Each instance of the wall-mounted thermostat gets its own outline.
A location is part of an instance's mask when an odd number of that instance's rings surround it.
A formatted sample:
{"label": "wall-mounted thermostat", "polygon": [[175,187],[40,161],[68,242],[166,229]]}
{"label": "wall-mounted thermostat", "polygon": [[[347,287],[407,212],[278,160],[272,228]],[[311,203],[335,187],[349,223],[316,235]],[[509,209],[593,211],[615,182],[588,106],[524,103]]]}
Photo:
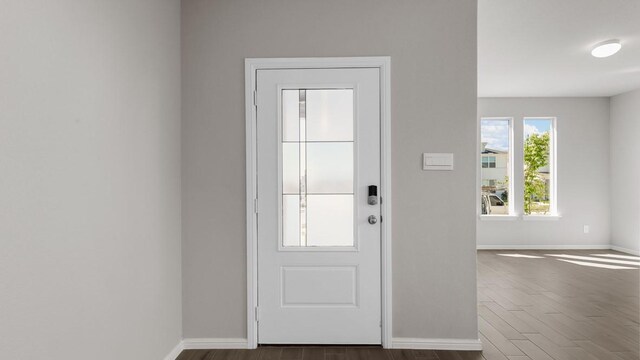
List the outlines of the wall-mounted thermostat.
{"label": "wall-mounted thermostat", "polygon": [[454,167],[453,157],[453,153],[423,153],[423,170],[446,170],[451,171]]}

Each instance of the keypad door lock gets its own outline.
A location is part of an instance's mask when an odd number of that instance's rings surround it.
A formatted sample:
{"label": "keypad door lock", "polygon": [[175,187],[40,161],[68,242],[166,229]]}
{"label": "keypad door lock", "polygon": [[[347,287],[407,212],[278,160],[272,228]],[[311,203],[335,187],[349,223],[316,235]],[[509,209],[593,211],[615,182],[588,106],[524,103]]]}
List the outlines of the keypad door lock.
{"label": "keypad door lock", "polygon": [[369,185],[368,188],[368,204],[371,205],[377,205],[378,203],[378,197],[377,186],[375,185]]}

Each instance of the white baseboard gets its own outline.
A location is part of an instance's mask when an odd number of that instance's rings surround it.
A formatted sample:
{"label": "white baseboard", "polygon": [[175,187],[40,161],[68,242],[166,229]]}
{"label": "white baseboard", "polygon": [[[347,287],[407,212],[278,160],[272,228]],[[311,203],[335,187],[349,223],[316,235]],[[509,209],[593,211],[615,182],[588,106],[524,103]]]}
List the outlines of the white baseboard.
{"label": "white baseboard", "polygon": [[241,338],[190,338],[181,340],[164,358],[164,360],[175,360],[180,354],[184,350],[209,349],[245,349],[248,347],[248,343],[247,339]]}
{"label": "white baseboard", "polygon": [[439,350],[450,350],[473,351],[482,351],[482,342],[478,339],[442,339],[420,338],[392,338],[392,348],[399,349],[416,349]]}
{"label": "white baseboard", "polygon": [[640,251],[621,247],[613,245],[477,245],[477,250],[613,250],[633,255],[640,256]]}
{"label": "white baseboard", "polygon": [[248,349],[248,340],[245,338],[187,338],[182,341],[183,349]]}
{"label": "white baseboard", "polygon": [[612,245],[477,245],[477,250],[607,250],[612,249]]}
{"label": "white baseboard", "polygon": [[183,345],[183,341],[180,341],[164,358],[164,360],[175,360],[180,354],[183,350],[184,349]]}
{"label": "white baseboard", "polygon": [[[441,350],[478,351],[483,350],[480,339],[435,339],[413,338],[392,338],[392,348],[401,349],[418,349]],[[184,350],[201,349],[245,349],[249,346],[247,339],[239,338],[192,338],[181,341],[163,360],[175,360],[178,355]]]}
{"label": "white baseboard", "polygon": [[640,251],[636,250],[629,249],[613,245],[611,246],[611,250],[613,250],[629,254],[633,255],[640,256]]}

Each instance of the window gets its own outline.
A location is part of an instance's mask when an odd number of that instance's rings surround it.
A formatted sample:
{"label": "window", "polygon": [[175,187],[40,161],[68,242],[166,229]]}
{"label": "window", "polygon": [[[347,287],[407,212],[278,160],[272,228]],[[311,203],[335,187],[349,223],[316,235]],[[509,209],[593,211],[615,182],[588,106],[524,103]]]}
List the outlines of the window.
{"label": "window", "polygon": [[282,187],[282,246],[289,247],[354,246],[354,132],[353,89],[284,89],[282,93],[282,133],[281,137]]}
{"label": "window", "polygon": [[483,156],[482,159],[482,167],[485,168],[496,168],[496,157],[494,156]]}
{"label": "window", "polygon": [[556,162],[555,155],[555,118],[524,118],[523,170],[524,180],[524,213],[527,215],[556,215],[556,201],[555,190],[556,186],[555,175]]}
{"label": "window", "polygon": [[509,215],[513,213],[513,205],[509,198],[512,193],[512,118],[482,118],[480,123],[481,143],[480,153],[481,197],[481,215]]}

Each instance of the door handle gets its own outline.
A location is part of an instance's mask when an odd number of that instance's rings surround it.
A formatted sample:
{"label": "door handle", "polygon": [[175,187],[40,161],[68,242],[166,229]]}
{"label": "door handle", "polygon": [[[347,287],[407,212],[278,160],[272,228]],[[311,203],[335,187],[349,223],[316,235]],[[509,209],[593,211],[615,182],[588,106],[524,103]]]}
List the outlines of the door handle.
{"label": "door handle", "polygon": [[368,222],[373,225],[377,223],[377,217],[374,215],[370,215],[368,218]]}

